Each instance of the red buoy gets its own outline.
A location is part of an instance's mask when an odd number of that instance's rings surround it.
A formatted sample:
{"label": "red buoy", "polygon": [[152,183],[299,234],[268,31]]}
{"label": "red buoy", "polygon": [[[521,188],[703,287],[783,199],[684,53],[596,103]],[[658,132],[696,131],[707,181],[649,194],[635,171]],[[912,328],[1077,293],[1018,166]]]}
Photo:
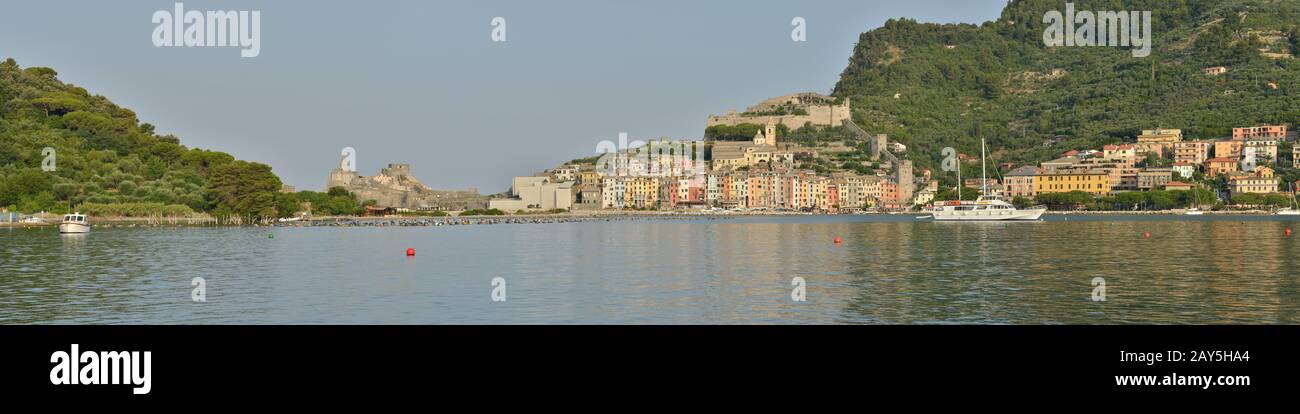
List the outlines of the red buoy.
{"label": "red buoy", "polygon": [[406,255],[409,256],[415,256],[415,249],[411,248],[408,248],[406,251]]}
{"label": "red buoy", "polygon": [[837,244],[841,244],[842,242],[840,237],[838,236],[837,235],[834,239],[834,243]]}
{"label": "red buoy", "polygon": [[1292,229],[1288,227],[1285,232],[1286,236],[1291,236],[1292,234]]}
{"label": "red buoy", "polygon": [[1149,239],[1151,237],[1151,233],[1149,232],[1145,232],[1144,234],[1144,238]]}

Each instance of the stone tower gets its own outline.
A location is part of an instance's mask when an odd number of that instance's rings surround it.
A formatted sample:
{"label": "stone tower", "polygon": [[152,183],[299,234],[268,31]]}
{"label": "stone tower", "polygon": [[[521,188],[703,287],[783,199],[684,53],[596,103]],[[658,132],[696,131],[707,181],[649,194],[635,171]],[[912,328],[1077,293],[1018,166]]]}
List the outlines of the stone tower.
{"label": "stone tower", "polygon": [[776,146],[777,142],[776,123],[772,122],[768,122],[766,125],[765,130],[766,141],[767,145]]}
{"label": "stone tower", "polygon": [[869,138],[868,145],[873,159],[879,160],[882,152],[886,150],[888,136],[884,134],[878,134]]}
{"label": "stone tower", "polygon": [[909,206],[913,198],[914,192],[913,164],[911,160],[901,160],[898,164],[895,170],[895,181],[898,186],[899,202],[905,206]]}

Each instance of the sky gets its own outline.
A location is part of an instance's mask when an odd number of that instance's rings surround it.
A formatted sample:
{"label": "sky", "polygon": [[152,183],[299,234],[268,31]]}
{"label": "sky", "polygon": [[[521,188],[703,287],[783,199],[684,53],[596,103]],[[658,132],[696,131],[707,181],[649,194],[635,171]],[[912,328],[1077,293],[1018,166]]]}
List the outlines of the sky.
{"label": "sky", "polygon": [[[627,132],[631,140],[701,138],[707,115],[742,109],[767,98],[798,92],[830,93],[860,34],[899,16],[937,23],[979,23],[996,19],[1007,0],[877,0],[437,1],[183,1],[185,10],[260,10],[260,54],[245,58],[233,47],[155,47],[153,13],[174,10],[176,1],[8,1],[0,10],[0,59],[12,57],[23,67],[46,66],[58,70],[60,79],[109,98],[188,146],[229,152],[239,159],[268,163],[284,182],[299,189],[322,190],[344,147],[355,148],[358,173],[371,176],[388,163],[409,163],[415,176],[435,189],[477,188],[483,195],[507,190],[511,176],[529,175],[574,159],[595,155],[597,144]],[[805,19],[806,42],[791,40],[794,17]],[[505,42],[493,42],[496,16],[504,19]]]}

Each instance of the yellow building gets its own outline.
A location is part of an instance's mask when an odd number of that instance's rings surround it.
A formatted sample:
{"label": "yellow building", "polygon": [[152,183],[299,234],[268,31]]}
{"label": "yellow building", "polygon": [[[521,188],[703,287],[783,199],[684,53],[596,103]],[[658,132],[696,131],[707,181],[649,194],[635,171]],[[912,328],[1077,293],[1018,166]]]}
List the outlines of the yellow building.
{"label": "yellow building", "polygon": [[1278,192],[1279,187],[1278,180],[1274,178],[1271,169],[1266,174],[1260,171],[1256,171],[1256,173],[1236,172],[1228,174],[1228,187],[1230,196],[1234,196],[1242,194],[1266,194]]}
{"label": "yellow building", "polygon": [[635,177],[628,180],[626,184],[625,195],[625,205],[629,207],[638,208],[645,208],[654,207],[658,205],[660,188],[659,177]]}
{"label": "yellow building", "polygon": [[1112,185],[1110,178],[1110,174],[1105,171],[1093,169],[1094,170],[1058,170],[1050,172],[1042,172],[1035,176],[1033,182],[1035,194],[1071,192],[1072,191],[1083,191],[1095,195],[1106,195],[1110,193]]}

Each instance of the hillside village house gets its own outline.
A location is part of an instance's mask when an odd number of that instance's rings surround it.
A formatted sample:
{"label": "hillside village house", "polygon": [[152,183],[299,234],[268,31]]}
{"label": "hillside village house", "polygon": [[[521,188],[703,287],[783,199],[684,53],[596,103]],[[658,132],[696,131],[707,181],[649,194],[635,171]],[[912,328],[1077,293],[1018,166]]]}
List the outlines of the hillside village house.
{"label": "hillside village house", "polygon": [[1137,153],[1137,148],[1133,145],[1123,144],[1125,145],[1107,145],[1103,147],[1103,156],[1106,158],[1135,158]]}
{"label": "hillside village house", "polygon": [[1173,168],[1148,168],[1138,173],[1137,178],[1138,179],[1137,186],[1139,190],[1152,190],[1161,188],[1171,181],[1173,176]]}
{"label": "hillside village house", "polygon": [[1288,134],[1288,127],[1284,125],[1266,125],[1262,126],[1241,128],[1234,128],[1233,131],[1232,139],[1237,140],[1266,139],[1270,139],[1274,141],[1285,140]]}
{"label": "hillside village house", "polygon": [[1168,152],[1173,152],[1175,144],[1183,140],[1183,133],[1181,129],[1166,129],[1159,128],[1152,130],[1144,130],[1142,134],[1137,137],[1137,157],[1144,157],[1148,153],[1156,153],[1159,157]]}
{"label": "hillside village house", "polygon": [[1045,172],[1051,172],[1060,169],[1066,169],[1071,168],[1080,162],[1080,158],[1073,156],[1066,156],[1064,157],[1040,163],[1041,168]]}
{"label": "hillside village house", "polygon": [[1258,167],[1252,172],[1237,172],[1229,173],[1228,178],[1228,187],[1230,196],[1234,196],[1242,194],[1265,194],[1278,192],[1278,181],[1274,176],[1274,171],[1266,167]]}
{"label": "hillside village house", "polygon": [[1196,170],[1196,164],[1185,162],[1176,162],[1172,165],[1172,169],[1177,176],[1184,179],[1191,178],[1193,177]]}
{"label": "hillside village house", "polygon": [[1260,162],[1273,162],[1277,160],[1277,146],[1279,142],[1276,138],[1253,138],[1247,140],[1243,148],[1243,154],[1250,154],[1252,150],[1256,160]]}
{"label": "hillside village house", "polygon": [[1174,147],[1175,161],[1193,164],[1203,164],[1208,157],[1212,143],[1209,141],[1188,141],[1176,143]]}
{"label": "hillside village house", "polygon": [[1236,158],[1227,158],[1219,157],[1217,158],[1213,158],[1206,161],[1206,175],[1209,177],[1215,177],[1219,175],[1238,171],[1238,164]]}
{"label": "hillside village house", "polygon": [[1225,140],[1214,141],[1214,158],[1240,158],[1242,154],[1242,150],[1245,145],[1246,140],[1223,139]]}

